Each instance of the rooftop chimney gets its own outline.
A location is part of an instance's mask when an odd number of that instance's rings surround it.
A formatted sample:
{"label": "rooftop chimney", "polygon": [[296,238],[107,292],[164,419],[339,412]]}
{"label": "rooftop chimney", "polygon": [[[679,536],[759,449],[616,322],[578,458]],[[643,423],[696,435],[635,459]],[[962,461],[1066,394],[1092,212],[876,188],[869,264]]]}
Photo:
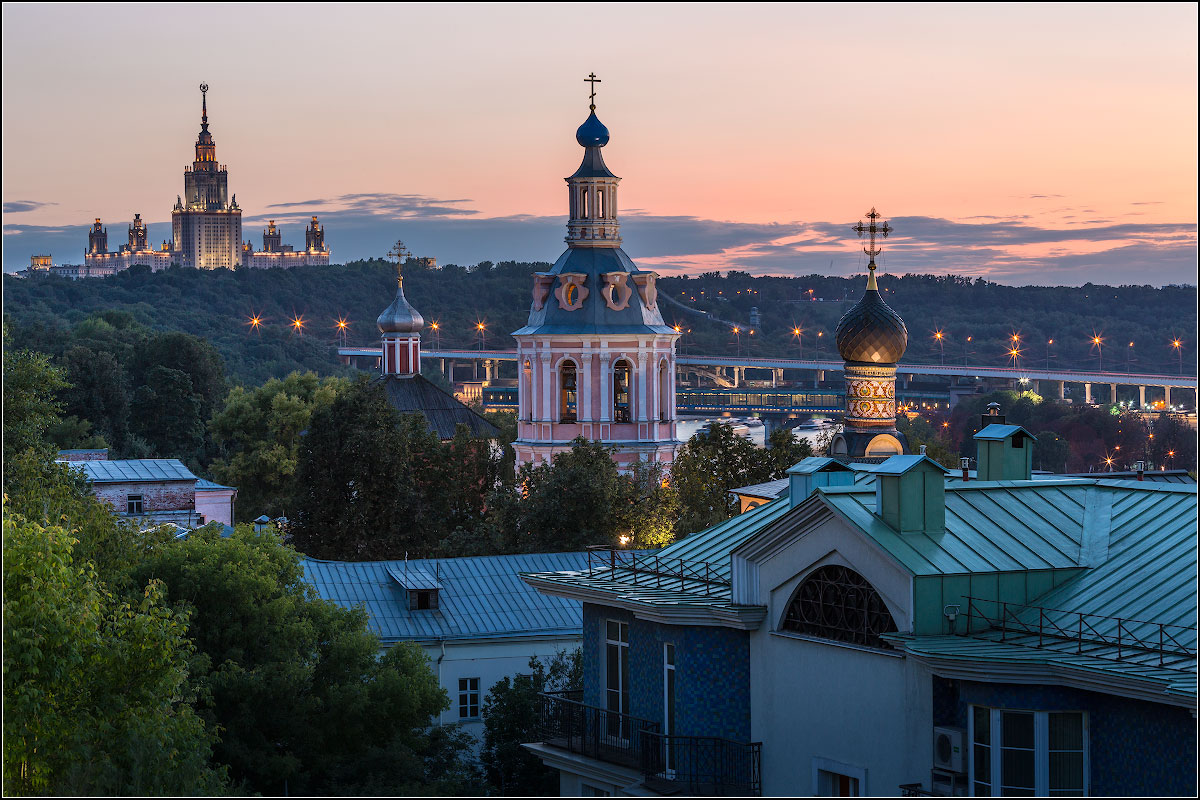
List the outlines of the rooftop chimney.
{"label": "rooftop chimney", "polygon": [[1137,474],[1137,481],[1144,481],[1145,461],[1137,461],[1134,466]]}
{"label": "rooftop chimney", "polygon": [[970,457],[962,457],[960,460],[960,465],[962,473],[962,478],[964,482],[969,481],[969,475]]}
{"label": "rooftop chimney", "polygon": [[931,535],[945,532],[945,469],[927,457],[919,455],[896,455],[883,462],[874,471],[876,478],[876,513],[887,524],[901,534],[922,533]]}
{"label": "rooftop chimney", "polygon": [[991,424],[1005,424],[1005,416],[1000,413],[1001,405],[996,402],[987,404],[986,411],[981,418],[981,428],[985,427]]}
{"label": "rooftop chimney", "polygon": [[830,458],[813,456],[804,459],[787,470],[789,481],[789,507],[793,508],[806,500],[816,488],[824,486],[853,486],[854,472],[849,466]]}

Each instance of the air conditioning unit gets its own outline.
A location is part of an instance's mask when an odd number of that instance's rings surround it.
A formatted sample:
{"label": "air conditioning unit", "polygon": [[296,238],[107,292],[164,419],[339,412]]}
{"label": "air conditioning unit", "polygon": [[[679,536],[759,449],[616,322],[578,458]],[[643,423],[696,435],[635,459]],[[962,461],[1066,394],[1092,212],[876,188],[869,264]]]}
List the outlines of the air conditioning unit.
{"label": "air conditioning unit", "polygon": [[947,727],[933,727],[933,768],[960,773],[965,772],[965,731],[959,728]]}

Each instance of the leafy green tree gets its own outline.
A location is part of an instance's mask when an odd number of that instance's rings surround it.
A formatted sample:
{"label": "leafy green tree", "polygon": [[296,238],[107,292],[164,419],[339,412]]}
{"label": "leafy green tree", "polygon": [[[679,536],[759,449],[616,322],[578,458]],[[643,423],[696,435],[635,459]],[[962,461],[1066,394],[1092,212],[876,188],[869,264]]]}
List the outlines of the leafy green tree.
{"label": "leafy green tree", "polygon": [[221,405],[227,391],[222,358],[215,348],[208,342],[196,336],[179,331],[169,331],[146,338],[134,352],[131,369],[135,385],[141,383],[152,385],[155,381],[151,374],[155,370],[161,368],[179,371],[187,375],[198,409],[199,419],[207,421]]}
{"label": "leafy green tree", "polygon": [[672,482],[678,492],[682,511],[675,532],[681,536],[706,528],[733,516],[737,501],[730,493],[732,489],[770,480],[773,474],[769,456],[746,439],[734,433],[732,425],[724,423],[712,423],[708,430],[696,434],[681,448],[672,465]]}
{"label": "leafy green tree", "polygon": [[603,544],[619,545],[628,501],[628,481],[621,478],[613,461],[611,448],[578,436],[572,443],[571,449],[554,455],[550,464],[523,465],[517,476],[517,483],[524,495],[517,507],[517,516],[512,547],[515,552],[555,552],[581,550],[588,545]]}
{"label": "leafy green tree", "polygon": [[236,387],[229,394],[222,409],[211,420],[209,428],[217,450],[223,454],[210,466],[217,479],[238,488],[239,495],[237,507],[239,519],[245,522],[264,513],[273,518],[286,514],[293,492],[301,436],[308,428],[314,411],[329,407],[338,393],[348,387],[348,381],[337,377],[321,378],[312,372],[292,372],[282,379],[272,379],[257,388]]}
{"label": "leafy green tree", "polygon": [[146,439],[160,458],[174,457],[194,461],[198,459],[204,440],[204,425],[201,399],[194,393],[190,376],[183,371],[157,365],[145,372],[145,383],[134,391],[130,407],[133,418],[133,432]]}
{"label": "leafy green tree", "polygon": [[560,651],[546,661],[533,656],[529,662],[530,674],[504,678],[495,683],[485,698],[482,708],[484,732],[480,756],[489,786],[494,792],[502,795],[558,796],[558,770],[546,767],[541,760],[523,748],[522,743],[536,740],[539,697],[540,693],[583,689],[581,650],[570,651]]}
{"label": "leafy green tree", "polygon": [[[3,396],[3,451],[5,465],[10,464],[16,455],[30,449],[49,453],[51,446],[46,438],[47,430],[59,421],[60,405],[55,398],[55,393],[66,386],[61,370],[53,366],[46,355],[25,350],[9,350],[8,345],[8,331],[6,325],[4,331],[5,347],[3,355],[4,367]],[[8,488],[8,477],[6,469],[4,484]]]}
{"label": "leafy green tree", "polygon": [[767,440],[766,457],[771,471],[772,479],[783,477],[787,469],[804,459],[813,455],[812,447],[807,441],[796,436],[793,430],[781,427],[773,430]]}
{"label": "leafy green tree", "polygon": [[424,793],[427,755],[446,762],[445,740],[434,741],[428,730],[431,718],[450,706],[421,648],[413,643],[399,644],[380,656],[380,641],[366,629],[366,612],[360,608],[346,609],[319,599],[303,578],[300,557],[270,530],[255,533],[249,525],[239,525],[232,538],[222,539],[214,530],[197,531],[188,540],[152,551],[137,572],[140,577],[162,581],[169,604],[189,613],[188,635],[196,650],[190,668],[198,692],[197,709],[209,725],[224,732],[214,751],[216,761],[229,765],[231,777],[247,791],[270,794],[357,793],[367,786],[393,794]]}
{"label": "leafy green tree", "polygon": [[292,520],[294,541],[301,550],[316,557],[354,560],[392,558],[433,554],[444,534],[451,514],[451,466],[440,441],[420,414],[402,415],[389,405],[380,386],[362,377],[326,407],[316,410],[299,447]]}
{"label": "leafy green tree", "polygon": [[60,419],[47,429],[47,439],[57,449],[104,449],[108,447],[107,441],[101,436],[94,433],[90,422],[72,415]]}
{"label": "leafy green tree", "polygon": [[122,366],[110,352],[95,352],[88,347],[76,346],[69,349],[61,358],[69,386],[63,393],[64,412],[90,422],[97,433],[119,451],[127,444],[130,411],[126,375]]}
{"label": "leafy green tree", "polygon": [[667,546],[675,540],[674,529],[680,506],[678,492],[670,482],[662,463],[635,461],[628,475],[623,477],[627,490],[627,497],[619,527],[621,532],[618,542],[625,546],[641,549],[655,549]]}
{"label": "leafy green tree", "polygon": [[64,527],[44,525],[11,512],[4,502],[4,788],[6,794],[126,795],[207,794],[220,792],[225,776],[209,762],[214,735],[190,706],[187,665],[186,617],[164,606],[162,584],[149,580],[140,599],[124,603],[107,591],[90,562],[80,562],[73,551],[76,541]]}
{"label": "leafy green tree", "polygon": [[1036,436],[1033,453],[1033,468],[1054,473],[1062,473],[1066,471],[1066,463],[1070,453],[1069,443],[1053,431],[1043,431]]}
{"label": "leafy green tree", "polygon": [[906,415],[902,414],[897,417],[897,430],[906,436],[910,453],[919,453],[923,445],[926,449],[926,456],[952,471],[960,468],[959,456],[949,435],[948,427],[942,427],[941,421],[918,416],[910,420]]}

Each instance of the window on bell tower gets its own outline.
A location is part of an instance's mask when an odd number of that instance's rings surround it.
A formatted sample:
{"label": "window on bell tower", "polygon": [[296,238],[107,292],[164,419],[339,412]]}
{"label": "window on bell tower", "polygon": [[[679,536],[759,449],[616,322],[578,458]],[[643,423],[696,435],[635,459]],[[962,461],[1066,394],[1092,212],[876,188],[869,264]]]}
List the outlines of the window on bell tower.
{"label": "window on bell tower", "polygon": [[630,393],[632,369],[630,363],[623,359],[616,362],[613,375],[614,379],[613,388],[613,416],[614,422],[627,423],[631,421],[630,406]]}
{"label": "window on bell tower", "polygon": [[577,404],[578,400],[577,383],[577,372],[576,365],[571,361],[564,361],[560,368],[560,422],[577,422]]}

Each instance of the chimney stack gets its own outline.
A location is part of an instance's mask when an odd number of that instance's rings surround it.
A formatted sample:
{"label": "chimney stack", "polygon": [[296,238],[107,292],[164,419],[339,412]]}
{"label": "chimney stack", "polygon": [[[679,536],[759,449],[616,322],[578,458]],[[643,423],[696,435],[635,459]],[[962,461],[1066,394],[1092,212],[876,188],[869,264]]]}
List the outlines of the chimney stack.
{"label": "chimney stack", "polygon": [[962,478],[964,482],[969,481],[969,473],[970,457],[963,457],[959,459],[962,472]]}
{"label": "chimney stack", "polygon": [[981,418],[981,429],[991,424],[1005,424],[1005,416],[1000,413],[1000,404],[996,402],[992,402],[987,405],[987,409]]}
{"label": "chimney stack", "polygon": [[1137,481],[1144,481],[1145,461],[1137,461],[1134,466],[1137,474]]}

